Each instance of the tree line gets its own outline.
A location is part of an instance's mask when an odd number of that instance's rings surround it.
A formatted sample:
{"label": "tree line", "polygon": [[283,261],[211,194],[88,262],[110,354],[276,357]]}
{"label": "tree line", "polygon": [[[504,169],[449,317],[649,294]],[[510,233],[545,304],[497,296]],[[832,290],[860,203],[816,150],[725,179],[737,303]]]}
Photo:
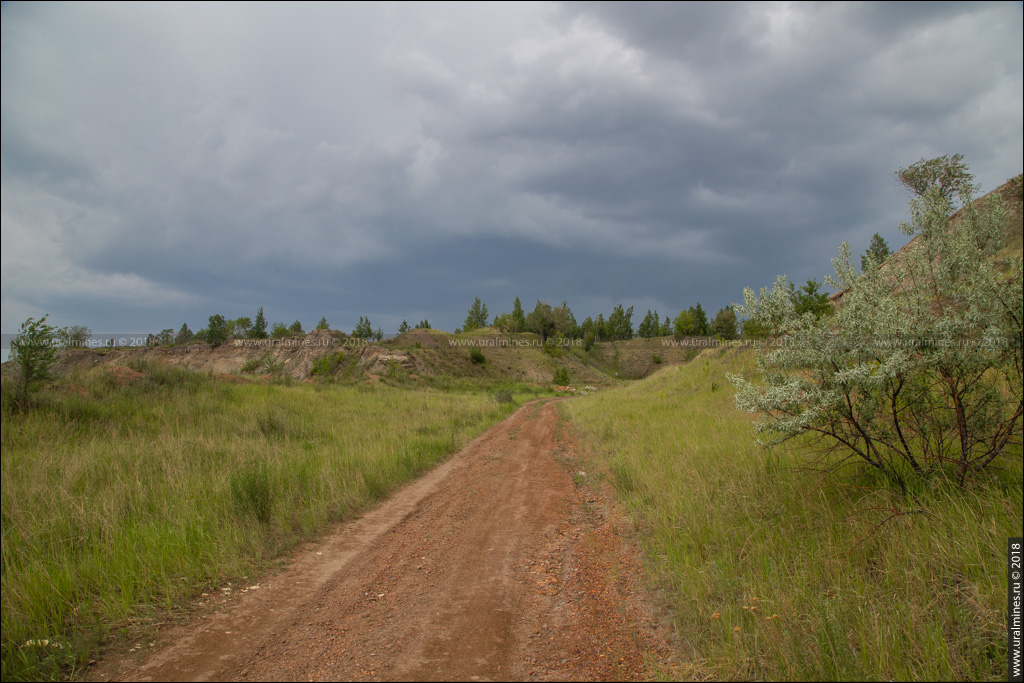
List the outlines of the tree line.
{"label": "tree line", "polygon": [[[771,333],[778,323],[755,315],[741,321],[732,305],[723,308],[710,318],[699,302],[682,311],[674,318],[649,309],[635,330],[633,326],[634,307],[617,304],[606,318],[602,312],[579,323],[565,299],[557,306],[538,300],[533,310],[527,315],[519,297],[515,297],[511,312],[504,312],[491,319],[490,326],[502,333],[536,333],[544,342],[555,337],[581,339],[587,349],[597,342],[672,336],[677,338],[711,336],[723,339],[733,339],[739,336],[764,337]],[[263,307],[259,307],[254,317],[227,318],[219,313],[209,316],[207,325],[194,333],[185,322],[177,331],[170,327],[148,335],[147,345],[164,346],[205,343],[217,346],[231,339],[281,339],[306,335],[302,323],[296,319],[289,325],[279,321],[268,326]],[[832,315],[833,307],[828,294],[817,280],[811,279],[798,289],[789,281],[787,295],[797,315],[812,313],[815,318]],[[92,331],[84,326],[54,327],[46,325],[48,344],[58,348],[83,347],[92,338]],[[861,257],[861,270],[866,271],[881,264],[891,253],[885,239],[875,232],[867,251]],[[453,331],[457,334],[487,327],[489,318],[488,306],[477,296],[468,311],[463,326]],[[361,316],[349,336],[370,341],[381,341],[384,336],[382,328],[373,326],[368,316]],[[412,326],[404,319],[398,327],[399,336],[415,329],[432,329],[429,321],[425,319]],[[316,330],[331,330],[324,315],[315,327]]]}

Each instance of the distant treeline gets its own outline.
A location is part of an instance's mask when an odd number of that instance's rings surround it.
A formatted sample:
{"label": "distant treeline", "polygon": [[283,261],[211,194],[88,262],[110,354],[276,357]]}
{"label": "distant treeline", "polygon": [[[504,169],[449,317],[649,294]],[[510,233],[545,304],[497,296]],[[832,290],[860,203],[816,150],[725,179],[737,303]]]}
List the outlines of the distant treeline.
{"label": "distant treeline", "polygon": [[[741,335],[759,337],[769,332],[753,321],[740,321],[731,305],[720,309],[711,318],[699,302],[673,317],[649,310],[634,329],[634,306],[626,308],[619,304],[606,316],[602,313],[595,318],[589,316],[579,323],[565,299],[557,307],[538,300],[530,313],[525,312],[519,297],[515,298],[511,312],[504,312],[490,319],[487,305],[477,296],[469,309],[463,326],[454,330],[455,335],[491,326],[501,333],[535,333],[545,341],[549,338],[582,339],[587,347],[596,342],[626,340],[635,338],[712,336],[731,340]],[[269,326],[261,306],[253,319],[247,316],[231,319],[219,314],[209,316],[207,326],[194,333],[185,322],[176,332],[172,327],[149,335],[148,345],[179,345],[198,342],[219,345],[230,339],[280,339],[307,334],[301,322],[296,320],[289,325],[279,321]],[[791,285],[791,296],[798,311],[814,313],[818,317],[832,313],[828,295],[813,278],[798,290]],[[368,316],[361,316],[350,336],[362,339],[381,341],[384,336],[382,328],[373,326]],[[398,329],[399,336],[414,329],[431,329],[430,321],[423,319],[413,327],[404,319]],[[91,330],[80,326],[74,328],[79,346],[91,336]],[[325,315],[313,329],[332,330]]]}

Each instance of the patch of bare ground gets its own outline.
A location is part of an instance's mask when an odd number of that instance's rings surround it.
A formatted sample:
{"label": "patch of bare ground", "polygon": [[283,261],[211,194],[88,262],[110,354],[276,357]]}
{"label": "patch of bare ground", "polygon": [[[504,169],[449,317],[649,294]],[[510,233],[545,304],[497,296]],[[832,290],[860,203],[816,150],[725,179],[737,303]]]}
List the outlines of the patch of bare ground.
{"label": "patch of bare ground", "polygon": [[359,520],[341,525],[321,542],[303,549],[283,572],[242,588],[215,613],[162,629],[146,660],[122,647],[86,672],[90,680],[643,680],[652,676],[651,665],[667,661],[670,652],[648,610],[641,585],[638,552],[627,525],[595,490],[580,484],[586,477],[575,470],[574,445],[560,429],[555,401],[525,405],[425,477],[415,481]]}

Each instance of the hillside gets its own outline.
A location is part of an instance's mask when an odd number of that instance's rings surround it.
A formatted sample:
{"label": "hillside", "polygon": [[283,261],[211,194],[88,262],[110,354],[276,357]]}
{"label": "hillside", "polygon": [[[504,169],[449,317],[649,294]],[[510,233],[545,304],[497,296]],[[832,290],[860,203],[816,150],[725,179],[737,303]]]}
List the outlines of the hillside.
{"label": "hillside", "polygon": [[[576,339],[544,346],[537,335],[530,333],[509,335],[488,328],[456,336],[439,330],[415,329],[397,337],[377,342],[363,341],[335,331],[317,330],[305,336],[276,340],[231,340],[215,348],[205,343],[137,348],[73,349],[62,351],[58,365],[59,372],[89,371],[93,368],[127,366],[143,362],[237,377],[284,376],[303,381],[317,374],[352,383],[385,381],[406,384],[445,384],[459,380],[488,384],[504,382],[550,383],[557,368],[567,367],[573,385],[606,385],[620,379],[638,379],[662,366],[687,362],[696,352],[691,348],[674,345],[670,337],[597,343],[588,351]],[[470,354],[478,348],[484,361],[475,363]]]}
{"label": "hillside", "polygon": [[[1024,256],[1024,199],[1021,194],[1024,190],[1024,175],[1018,175],[992,191],[975,200],[975,205],[980,209],[984,209],[986,205],[995,200],[1001,200],[1006,210],[1006,222],[1002,225],[1003,245],[998,254],[999,259]],[[917,248],[922,235],[917,234],[897,251],[881,266],[886,268],[888,263],[895,263]],[[828,297],[835,307],[840,305],[843,297],[847,290],[841,290]],[[952,215],[954,225],[961,219],[963,208]]]}

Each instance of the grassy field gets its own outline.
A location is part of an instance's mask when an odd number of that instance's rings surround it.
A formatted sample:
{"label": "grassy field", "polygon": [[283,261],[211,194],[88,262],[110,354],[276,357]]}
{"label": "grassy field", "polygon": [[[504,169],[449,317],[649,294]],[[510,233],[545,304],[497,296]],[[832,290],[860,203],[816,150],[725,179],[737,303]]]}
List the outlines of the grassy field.
{"label": "grassy field", "polygon": [[[464,442],[510,412],[516,403],[496,402],[487,391],[412,391],[385,386],[343,386],[335,384],[247,383],[177,370],[140,365],[64,381],[44,391],[33,409],[15,413],[5,399],[2,432],[2,674],[4,680],[63,676],[84,664],[109,635],[119,633],[133,637],[204,590],[258,574],[295,543],[361,511],[405,481],[435,466]],[[523,386],[510,388],[522,399]]]}
{"label": "grassy field", "polygon": [[920,484],[905,497],[856,471],[824,479],[801,468],[809,459],[795,448],[766,451],[755,447],[750,416],[735,410],[727,372],[753,373],[753,355],[747,351],[710,351],[685,366],[668,368],[644,380],[563,403],[563,409],[575,424],[590,461],[588,469],[610,478],[638,525],[653,581],[662,589],[681,638],[680,667],[664,677],[785,680],[1006,680],[1007,537],[1022,534],[1022,471],[1019,451],[1003,461],[1004,469],[962,491],[940,477]]}

